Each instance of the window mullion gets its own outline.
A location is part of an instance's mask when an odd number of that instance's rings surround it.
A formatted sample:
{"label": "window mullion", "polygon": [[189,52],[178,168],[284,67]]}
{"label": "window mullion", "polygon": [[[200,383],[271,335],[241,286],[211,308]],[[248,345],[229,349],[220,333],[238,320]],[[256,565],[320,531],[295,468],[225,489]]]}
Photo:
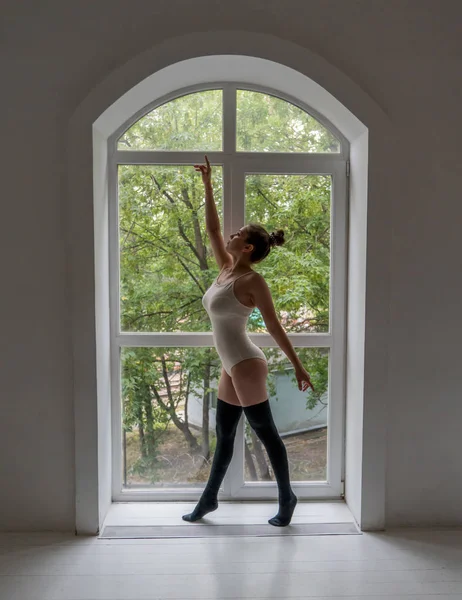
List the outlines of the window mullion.
{"label": "window mullion", "polygon": [[295,175],[298,174],[310,174],[329,175],[339,168],[346,168],[346,160],[337,158],[333,159],[330,157],[302,155],[277,155],[273,154],[263,155],[254,155],[238,153],[232,162],[239,164],[239,169],[246,173],[281,174]]}
{"label": "window mullion", "polygon": [[226,84],[223,88],[223,149],[226,154],[234,154],[236,150],[236,86],[232,84]]}
{"label": "window mullion", "polygon": [[233,161],[232,166],[232,186],[231,209],[231,226],[233,233],[245,225],[245,170],[238,161]]}
{"label": "window mullion", "polygon": [[234,229],[234,222],[233,213],[235,205],[235,190],[236,186],[233,173],[233,158],[235,154],[236,126],[236,86],[231,83],[224,85],[223,92],[223,148],[226,157],[223,166],[223,222],[222,227],[224,238],[226,241]]}
{"label": "window mullion", "polygon": [[[213,336],[212,332],[160,332],[156,333],[121,333],[114,338],[115,344],[121,347],[146,347],[150,346],[161,347],[206,347],[213,346]],[[295,348],[296,347],[331,348],[333,343],[333,335],[329,334],[297,333],[286,333]],[[278,347],[277,343],[269,333],[249,333],[250,339],[259,346],[266,347]]]}
{"label": "window mullion", "polygon": [[138,165],[148,164],[159,165],[190,165],[204,162],[204,154],[206,154],[211,162],[219,162],[223,161],[224,153],[215,151],[210,152],[180,151],[159,151],[145,150],[127,151],[115,151],[114,156],[117,164],[130,165],[128,164]]}
{"label": "window mullion", "polygon": [[228,140],[230,135],[235,136],[235,122],[233,126],[225,127],[225,138],[224,142],[226,150],[224,152],[168,151],[136,150],[137,151],[115,150],[113,155],[116,164],[148,164],[181,165],[196,164],[204,161],[205,152],[211,162],[219,162],[237,159],[241,162],[245,162],[250,166],[254,165],[260,169],[265,168],[276,168],[280,166],[285,169],[316,168],[320,167],[330,169],[341,163],[345,163],[345,159],[338,155],[306,154],[299,153],[295,154],[281,153],[237,153],[229,150],[230,144]]}

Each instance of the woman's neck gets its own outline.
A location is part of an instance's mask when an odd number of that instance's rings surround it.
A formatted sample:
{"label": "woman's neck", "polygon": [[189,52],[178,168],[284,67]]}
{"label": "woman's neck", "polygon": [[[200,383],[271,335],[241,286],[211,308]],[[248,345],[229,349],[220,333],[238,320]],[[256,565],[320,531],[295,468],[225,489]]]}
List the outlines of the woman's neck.
{"label": "woman's neck", "polygon": [[246,262],[238,260],[234,261],[233,266],[230,268],[231,272],[242,271],[246,271],[251,270],[251,263]]}

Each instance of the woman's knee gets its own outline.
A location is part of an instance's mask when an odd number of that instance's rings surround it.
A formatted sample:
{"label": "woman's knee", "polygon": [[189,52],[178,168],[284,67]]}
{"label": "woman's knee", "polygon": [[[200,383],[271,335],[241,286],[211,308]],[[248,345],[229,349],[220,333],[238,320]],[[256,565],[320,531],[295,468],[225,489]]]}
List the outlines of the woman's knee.
{"label": "woman's knee", "polygon": [[230,441],[235,439],[236,432],[240,417],[235,419],[223,420],[217,420],[215,429],[216,431],[217,439]]}
{"label": "woman's knee", "polygon": [[216,417],[216,429],[217,437],[224,438],[233,438],[236,432],[237,426],[241,417],[243,408],[240,405],[236,406],[219,399],[217,404]]}

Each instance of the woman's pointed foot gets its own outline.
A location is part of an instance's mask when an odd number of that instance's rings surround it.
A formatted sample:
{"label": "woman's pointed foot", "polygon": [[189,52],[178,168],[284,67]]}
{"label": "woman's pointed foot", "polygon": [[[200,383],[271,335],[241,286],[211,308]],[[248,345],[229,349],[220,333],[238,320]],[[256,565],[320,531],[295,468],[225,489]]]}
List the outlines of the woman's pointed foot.
{"label": "woman's pointed foot", "polygon": [[276,516],[268,520],[268,523],[274,526],[283,527],[289,525],[291,521],[293,513],[298,501],[293,491],[290,500],[286,503],[279,503],[279,511]]}
{"label": "woman's pointed foot", "polygon": [[194,522],[203,518],[207,514],[214,511],[218,508],[218,502],[215,500],[210,501],[201,499],[198,503],[193,512],[182,516],[182,519],[188,522]]}

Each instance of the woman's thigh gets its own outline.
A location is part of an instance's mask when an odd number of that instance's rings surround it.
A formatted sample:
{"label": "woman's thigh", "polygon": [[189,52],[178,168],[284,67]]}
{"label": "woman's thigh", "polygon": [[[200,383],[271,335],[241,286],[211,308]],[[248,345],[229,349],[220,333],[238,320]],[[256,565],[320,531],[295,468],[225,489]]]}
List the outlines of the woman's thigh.
{"label": "woman's thigh", "polygon": [[240,362],[233,366],[231,373],[232,384],[236,395],[239,401],[242,406],[251,406],[263,402],[268,399],[266,384],[266,380],[268,375],[268,367],[266,361],[256,358],[251,358]]}
{"label": "woman's thigh", "polygon": [[217,397],[224,401],[230,404],[241,406],[241,404],[234,388],[232,378],[228,374],[222,366],[222,370],[219,382],[218,387]]}

